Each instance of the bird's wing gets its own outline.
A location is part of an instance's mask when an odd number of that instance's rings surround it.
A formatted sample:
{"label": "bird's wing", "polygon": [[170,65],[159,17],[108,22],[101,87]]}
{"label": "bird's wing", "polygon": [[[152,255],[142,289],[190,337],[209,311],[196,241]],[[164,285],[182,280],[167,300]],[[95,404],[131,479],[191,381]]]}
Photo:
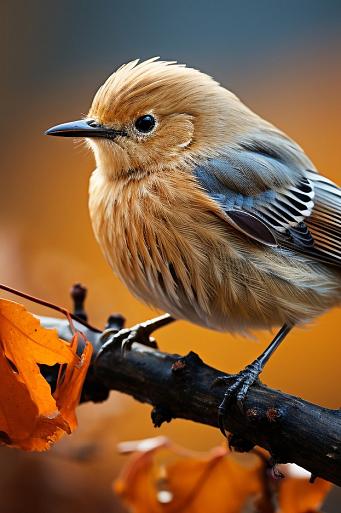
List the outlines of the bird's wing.
{"label": "bird's wing", "polygon": [[[194,169],[194,174],[199,184],[221,208],[227,221],[244,234],[266,245],[286,248],[310,255],[314,259],[335,264],[341,266],[341,189],[330,181],[313,171],[304,171],[295,174],[288,166],[286,175],[292,177],[291,182],[277,184],[274,178],[272,186],[260,192],[251,194],[246,193],[248,176],[254,176],[258,171],[255,167],[259,166],[259,172],[264,174],[268,168],[273,176],[276,177],[276,166],[282,173],[286,165],[284,160],[277,160],[273,155],[257,154],[252,160],[252,152],[234,150],[232,160],[228,157],[208,160]],[[237,181],[231,189],[231,177],[240,175],[243,181],[242,192],[237,190]],[[250,166],[254,167],[249,175]]]}

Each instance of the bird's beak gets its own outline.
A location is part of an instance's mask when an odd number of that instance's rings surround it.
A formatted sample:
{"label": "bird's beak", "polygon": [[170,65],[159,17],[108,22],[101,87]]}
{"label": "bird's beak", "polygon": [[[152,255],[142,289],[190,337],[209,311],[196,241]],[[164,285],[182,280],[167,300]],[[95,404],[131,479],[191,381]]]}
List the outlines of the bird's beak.
{"label": "bird's beak", "polygon": [[106,127],[97,123],[93,120],[89,119],[90,120],[79,120],[57,125],[48,129],[45,133],[47,135],[57,136],[79,138],[77,137],[87,138],[100,137],[113,139],[119,135],[123,136],[127,135],[126,132]]}

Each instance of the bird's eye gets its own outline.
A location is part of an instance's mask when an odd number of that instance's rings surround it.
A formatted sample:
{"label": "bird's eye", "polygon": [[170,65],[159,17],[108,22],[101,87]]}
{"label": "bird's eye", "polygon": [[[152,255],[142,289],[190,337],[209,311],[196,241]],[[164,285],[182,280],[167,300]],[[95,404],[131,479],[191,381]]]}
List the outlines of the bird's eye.
{"label": "bird's eye", "polygon": [[152,131],[155,126],[155,118],[151,115],[144,115],[140,117],[135,121],[135,128],[141,133],[148,133]]}

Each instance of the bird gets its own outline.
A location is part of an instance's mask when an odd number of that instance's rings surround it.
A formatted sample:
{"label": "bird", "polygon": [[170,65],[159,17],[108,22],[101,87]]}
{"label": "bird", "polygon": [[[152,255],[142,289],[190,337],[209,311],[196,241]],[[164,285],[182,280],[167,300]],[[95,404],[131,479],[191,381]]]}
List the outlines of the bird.
{"label": "bird", "polygon": [[241,407],[249,389],[258,379],[265,364],[293,327],[303,326],[341,302],[341,188],[318,171],[300,146],[280,130],[247,107],[238,97],[205,73],[174,61],[152,58],[145,61],[134,60],[118,68],[97,91],[86,118],[61,124],[48,129],[46,135],[83,138],[95,156],[96,168],[91,176],[89,190],[89,209],[94,233],[111,268],[137,298],[167,314],[123,333],[124,340],[132,342],[137,332],[150,335],[154,329],[178,319],[183,319],[210,329],[248,335],[253,330],[280,328],[268,347],[258,358],[236,375],[223,377],[226,388],[218,413],[220,430],[225,434],[224,417],[229,404],[235,399]]}

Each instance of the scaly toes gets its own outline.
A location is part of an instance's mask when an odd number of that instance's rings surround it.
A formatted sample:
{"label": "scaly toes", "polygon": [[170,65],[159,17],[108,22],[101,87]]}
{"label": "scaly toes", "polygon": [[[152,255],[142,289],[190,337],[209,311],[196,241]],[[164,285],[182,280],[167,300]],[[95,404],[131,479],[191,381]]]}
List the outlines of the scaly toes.
{"label": "scaly toes", "polygon": [[258,377],[250,376],[252,375],[248,375],[240,382],[238,391],[236,395],[236,401],[238,406],[241,411],[243,411],[243,403],[247,395],[249,388],[256,382]]}
{"label": "scaly toes", "polygon": [[121,343],[121,353],[124,357],[124,354],[131,350],[132,345],[136,340],[136,333],[135,331],[131,331],[126,338],[123,339]]}
{"label": "scaly toes", "polygon": [[218,408],[218,423],[220,430],[225,437],[226,433],[224,423],[224,418],[229,404],[230,404],[234,398],[240,410],[243,411],[243,402],[247,394],[250,387],[258,380],[259,370],[251,366],[250,366],[236,375],[222,376],[215,380],[214,385],[219,384],[225,384],[234,380],[226,389],[223,400]]}
{"label": "scaly toes", "polygon": [[235,374],[230,376],[222,376],[221,383],[224,379],[225,384],[233,379],[236,379],[225,391],[223,400],[218,408],[218,423],[221,433],[226,437],[226,433],[224,423],[224,418],[229,404],[239,385],[238,374],[237,376],[237,380]]}
{"label": "scaly toes", "polygon": [[156,340],[152,337],[150,337],[150,330],[146,328],[143,324],[134,327],[130,330],[125,330],[124,337],[122,341],[121,349],[122,353],[124,353],[131,350],[133,343],[136,342],[144,345],[148,347],[157,348]]}
{"label": "scaly toes", "polygon": [[154,338],[150,336],[152,332],[151,328],[147,327],[146,327],[142,324],[136,327],[134,331],[135,335],[135,341],[140,343],[148,347],[158,348],[156,342]]}
{"label": "scaly toes", "polygon": [[227,438],[227,435],[225,429],[224,421],[224,417],[226,412],[226,408],[222,407],[222,405],[220,405],[218,409],[218,425],[220,430],[223,435],[223,436]]}
{"label": "scaly toes", "polygon": [[219,386],[226,385],[232,381],[236,379],[236,375],[232,375],[234,374],[230,375],[226,375],[218,376],[218,377],[214,379],[211,386],[214,387]]}

